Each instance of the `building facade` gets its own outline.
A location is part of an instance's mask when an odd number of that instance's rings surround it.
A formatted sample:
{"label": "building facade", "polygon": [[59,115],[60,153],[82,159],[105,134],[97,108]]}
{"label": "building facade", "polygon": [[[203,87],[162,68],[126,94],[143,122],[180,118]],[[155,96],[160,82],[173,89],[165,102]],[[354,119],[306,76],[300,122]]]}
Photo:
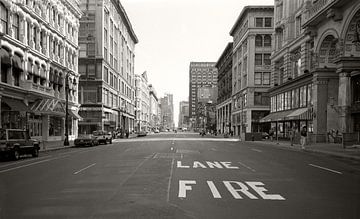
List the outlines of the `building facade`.
{"label": "building facade", "polygon": [[360,96],[359,74],[360,62],[360,2],[355,0],[340,1],[336,0],[312,1],[297,1],[297,5],[291,1],[275,1],[275,25],[276,33],[275,52],[272,58],[272,87],[270,91],[271,101],[271,113],[264,122],[270,122],[277,131],[279,137],[288,138],[288,130],[294,126],[297,130],[306,125],[309,134],[308,140],[312,142],[334,142],[337,136],[343,139],[344,143],[359,142],[360,120],[359,100]]}
{"label": "building facade", "polygon": [[[78,65],[78,42],[79,20],[82,15],[78,0],[72,0],[18,1],[0,0],[0,7],[0,55],[1,75],[0,90],[1,110],[0,124],[2,128],[13,128],[28,129],[31,136],[44,142],[65,140],[65,119],[68,112],[68,131],[69,139],[74,139],[77,135],[79,117],[78,112],[78,86],[79,82]],[[66,109],[66,96],[68,100],[68,106]]]}
{"label": "building facade", "polygon": [[160,115],[159,105],[159,101],[155,88],[150,83],[149,88],[150,103],[149,112],[149,116],[150,116],[149,120],[150,126],[150,130],[154,131],[155,130],[159,130],[160,126],[160,118],[159,113]]}
{"label": "building facade", "polygon": [[232,91],[232,57],[233,43],[228,43],[225,49],[216,64],[216,68],[218,69],[218,90],[216,110],[216,130],[220,133],[230,133],[232,125],[231,125]]}
{"label": "building facade", "polygon": [[136,86],[135,98],[136,120],[135,131],[149,131],[150,125],[150,93],[148,85],[148,80],[147,73],[145,72],[140,75],[135,75],[135,88]]}
{"label": "building facade", "polygon": [[217,87],[217,78],[218,72],[215,66],[216,62],[191,62],[189,69],[189,117],[192,129],[196,129],[200,128],[200,124],[201,122],[200,118],[200,113],[198,101],[198,88],[208,86],[213,87]]}
{"label": "building facade", "polygon": [[236,22],[229,33],[233,38],[233,59],[232,82],[233,86],[232,93],[232,118],[231,122],[233,127],[234,133],[243,137],[245,133],[256,132],[262,132],[264,128],[260,123],[260,119],[269,113],[269,107],[270,103],[267,91],[270,87],[271,62],[270,58],[272,50],[273,18],[274,6],[246,6],[240,14]]}
{"label": "building facade", "polygon": [[179,105],[179,115],[178,128],[184,128],[188,129],[189,127],[189,102],[187,101],[181,101]]}
{"label": "building facade", "polygon": [[79,132],[84,133],[90,133],[95,130],[116,131],[114,130],[129,131],[133,131],[135,124],[135,77],[134,73],[135,45],[138,41],[127,15],[119,0],[107,0],[103,1],[89,0],[81,0],[80,7],[84,14],[80,22],[79,44],[80,48],[79,59],[79,68],[80,78],[79,91],[80,115],[84,118],[79,124]]}
{"label": "building facade", "polygon": [[170,129],[174,129],[174,114],[173,99],[173,95],[171,94],[166,94],[160,99],[161,109],[161,129],[164,130]]}

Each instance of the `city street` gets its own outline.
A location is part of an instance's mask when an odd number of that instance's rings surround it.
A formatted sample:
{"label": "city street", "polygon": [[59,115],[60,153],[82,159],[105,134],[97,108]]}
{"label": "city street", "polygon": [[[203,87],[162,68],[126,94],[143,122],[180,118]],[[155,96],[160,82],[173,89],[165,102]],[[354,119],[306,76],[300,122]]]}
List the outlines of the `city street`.
{"label": "city street", "polygon": [[111,144],[85,148],[71,148],[41,153],[38,158],[25,157],[17,161],[0,160],[0,218],[217,218],[360,218],[360,162],[335,158],[325,155],[285,149],[271,145],[242,142],[229,138],[202,137],[195,133],[161,133],[133,139],[117,139]]}

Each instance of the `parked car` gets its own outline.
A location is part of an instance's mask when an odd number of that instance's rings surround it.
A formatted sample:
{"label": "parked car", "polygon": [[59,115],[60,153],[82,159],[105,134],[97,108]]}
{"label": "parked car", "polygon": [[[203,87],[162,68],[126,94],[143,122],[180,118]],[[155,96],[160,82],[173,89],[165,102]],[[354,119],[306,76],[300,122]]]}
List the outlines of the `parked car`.
{"label": "parked car", "polygon": [[94,131],[93,134],[96,138],[100,145],[100,143],[101,143],[108,144],[106,143],[112,144],[112,134],[109,132],[101,131],[101,130],[99,131]]}
{"label": "parked car", "polygon": [[137,134],[138,137],[143,137],[147,135],[147,132],[145,131],[141,131],[137,132]]}
{"label": "parked car", "polygon": [[40,144],[38,140],[34,139],[31,138],[28,131],[27,130],[17,129],[0,129],[0,153],[12,156],[13,159],[16,160],[20,159],[20,156],[24,154],[30,154],[34,157],[38,157],[40,148],[39,144]]}
{"label": "parked car", "polygon": [[75,146],[94,146],[99,145],[99,143],[97,137],[91,134],[84,134],[80,135],[76,138],[74,142]]}

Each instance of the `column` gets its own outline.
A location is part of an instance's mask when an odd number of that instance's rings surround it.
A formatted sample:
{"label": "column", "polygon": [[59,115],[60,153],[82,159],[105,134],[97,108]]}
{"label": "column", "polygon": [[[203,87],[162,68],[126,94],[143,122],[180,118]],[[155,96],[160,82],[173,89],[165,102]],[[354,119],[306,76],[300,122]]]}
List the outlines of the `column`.
{"label": "column", "polygon": [[14,80],[12,72],[13,72],[13,58],[14,54],[13,50],[10,54],[9,52],[11,66],[10,67],[7,72],[7,79],[8,79],[7,83],[10,85],[14,86]]}
{"label": "column", "polygon": [[332,97],[328,97],[328,81],[326,78],[321,78],[319,72],[316,72],[314,76],[313,83],[313,102],[314,106],[315,117],[313,121],[314,131],[313,136],[314,134],[313,142],[325,142],[326,140],[326,135],[328,124],[327,125],[328,115],[329,111],[331,111],[331,104],[333,103],[329,103],[330,104],[330,108],[328,109],[328,102],[327,104],[328,98],[330,102]]}
{"label": "column", "polygon": [[35,34],[36,39],[36,43],[35,48],[37,51],[41,51],[40,38],[40,26],[37,26],[36,31],[35,29],[36,35]]}
{"label": "column", "polygon": [[340,132],[345,133],[349,133],[351,130],[351,114],[349,110],[349,109],[351,105],[351,77],[350,73],[346,72],[343,72],[339,74],[339,83],[338,102],[339,112]]}

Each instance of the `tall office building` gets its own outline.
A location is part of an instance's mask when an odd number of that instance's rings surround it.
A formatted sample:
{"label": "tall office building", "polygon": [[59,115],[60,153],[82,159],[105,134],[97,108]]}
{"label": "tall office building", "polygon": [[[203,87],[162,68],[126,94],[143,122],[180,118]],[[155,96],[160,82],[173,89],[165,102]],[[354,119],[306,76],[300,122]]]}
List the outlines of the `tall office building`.
{"label": "tall office building", "polygon": [[163,129],[173,129],[174,127],[174,114],[173,99],[173,95],[171,94],[165,94],[165,96],[160,99],[161,107],[161,117],[162,125],[161,125]]}
{"label": "tall office building", "polygon": [[203,87],[217,87],[217,80],[218,72],[215,66],[216,62],[191,62],[189,70],[189,117],[191,124],[192,128],[197,128],[197,124],[199,124],[200,111],[199,107],[198,94],[198,88]]}
{"label": "tall office building", "polygon": [[79,124],[79,132],[84,133],[90,133],[95,130],[113,131],[117,129],[132,131],[134,129],[135,117],[135,95],[134,56],[135,45],[138,41],[127,15],[119,0],[107,0],[103,1],[91,0],[81,0],[80,7],[84,14],[80,22],[79,44],[80,48],[79,59],[79,68],[80,78],[79,91],[80,115],[84,118]]}
{"label": "tall office building", "polygon": [[149,89],[149,93],[150,101],[149,99],[150,104],[149,111],[149,117],[150,129],[153,131],[160,128],[160,119],[159,112],[160,114],[159,105],[159,99],[158,99],[156,91],[153,85],[151,83],[148,87]]}
{"label": "tall office building", "polygon": [[78,124],[78,84],[79,80],[78,69],[78,40],[79,20],[82,15],[77,0],[22,1],[0,0],[0,63],[1,67],[0,96],[1,107],[0,126],[4,128],[15,128],[28,129],[31,136],[44,142],[51,141],[61,141],[65,139],[66,97],[68,97],[68,131],[69,139],[73,139],[77,136]]}
{"label": "tall office building", "polygon": [[187,101],[181,101],[179,105],[179,113],[178,128],[188,128],[189,122],[189,102]]}
{"label": "tall office building", "polygon": [[245,137],[245,133],[254,132],[261,132],[264,127],[260,122],[260,119],[267,115],[270,110],[270,99],[267,92],[270,87],[271,61],[273,26],[274,6],[245,6],[230,32],[230,34],[233,38],[233,59],[232,82],[233,86],[232,93],[233,102],[232,119],[231,123],[235,134]]}

